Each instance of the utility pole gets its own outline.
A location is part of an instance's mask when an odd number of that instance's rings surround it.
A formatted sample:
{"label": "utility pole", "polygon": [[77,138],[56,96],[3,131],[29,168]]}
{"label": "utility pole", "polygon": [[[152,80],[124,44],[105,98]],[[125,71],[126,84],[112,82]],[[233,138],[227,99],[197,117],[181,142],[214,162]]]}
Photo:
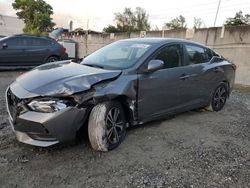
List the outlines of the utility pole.
{"label": "utility pole", "polygon": [[87,57],[88,53],[88,38],[89,30],[88,32],[89,28],[89,18],[87,21],[87,26],[85,34],[85,54]]}
{"label": "utility pole", "polygon": [[216,23],[219,10],[221,2],[221,0],[219,0],[217,9],[215,18],[214,23],[214,28],[216,24]]}

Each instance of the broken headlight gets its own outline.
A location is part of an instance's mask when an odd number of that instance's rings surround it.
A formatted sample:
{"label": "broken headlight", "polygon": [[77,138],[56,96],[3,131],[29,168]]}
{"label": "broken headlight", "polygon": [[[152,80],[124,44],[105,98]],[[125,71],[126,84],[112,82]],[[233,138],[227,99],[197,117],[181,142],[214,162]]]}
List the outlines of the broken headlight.
{"label": "broken headlight", "polygon": [[56,112],[66,108],[67,106],[67,102],[66,102],[62,100],[34,100],[32,101],[27,105],[31,108],[31,110],[38,112],[49,113],[51,113]]}

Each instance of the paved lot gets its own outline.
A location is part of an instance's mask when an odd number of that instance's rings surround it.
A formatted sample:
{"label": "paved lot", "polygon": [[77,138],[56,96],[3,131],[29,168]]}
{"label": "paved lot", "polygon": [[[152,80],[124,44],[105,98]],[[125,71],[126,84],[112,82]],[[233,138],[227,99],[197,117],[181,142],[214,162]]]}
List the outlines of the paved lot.
{"label": "paved lot", "polygon": [[70,146],[60,146],[44,149],[38,148],[22,144],[17,142],[10,128],[5,122],[7,115],[5,110],[4,93],[5,89],[9,83],[11,83],[20,72],[0,72],[0,187],[234,187],[250,187],[250,89],[244,88],[239,88],[233,92],[224,109],[220,112],[194,111],[180,114],[170,119],[147,124],[136,128],[130,129],[125,140],[118,149],[106,153],[96,152],[91,149],[87,140],[83,140],[82,143]]}

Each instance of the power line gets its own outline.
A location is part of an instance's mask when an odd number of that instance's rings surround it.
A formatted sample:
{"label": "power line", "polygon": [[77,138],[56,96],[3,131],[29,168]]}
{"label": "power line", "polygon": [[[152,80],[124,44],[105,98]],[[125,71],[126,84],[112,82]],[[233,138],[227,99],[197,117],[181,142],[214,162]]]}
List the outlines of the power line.
{"label": "power line", "polygon": [[[212,12],[215,13],[216,11],[216,9],[212,8],[208,8],[210,9],[203,7],[205,8],[200,8],[194,7],[194,8],[187,10],[187,8],[184,9],[186,10],[178,9],[178,12],[182,13],[180,14],[186,14],[190,13],[194,14],[194,12],[198,11],[202,11],[202,13],[208,12]],[[221,11],[223,9],[229,10],[236,9],[244,9],[249,7],[250,5],[250,4],[241,4],[230,6],[223,6],[223,5],[222,3],[220,7]],[[171,14],[176,14],[177,11],[172,9],[168,10],[166,10],[162,11],[156,15],[161,15],[167,13],[168,15]]]}
{"label": "power line", "polygon": [[[151,19],[167,19],[171,17],[175,17],[179,15],[180,14],[184,15],[182,16],[191,15],[195,15],[193,16],[197,15],[195,10],[191,11],[193,12],[187,11],[189,12],[180,11],[176,13],[176,10],[174,13],[167,11],[166,10],[167,14],[168,15],[164,14],[156,14],[149,16]],[[241,7],[222,7],[221,5],[220,10],[220,12],[227,12],[232,11],[243,10],[243,11],[247,9],[250,9],[250,6],[246,7],[247,6]],[[208,15],[215,14],[216,10],[208,9],[206,10],[197,10],[201,16],[204,15]]]}

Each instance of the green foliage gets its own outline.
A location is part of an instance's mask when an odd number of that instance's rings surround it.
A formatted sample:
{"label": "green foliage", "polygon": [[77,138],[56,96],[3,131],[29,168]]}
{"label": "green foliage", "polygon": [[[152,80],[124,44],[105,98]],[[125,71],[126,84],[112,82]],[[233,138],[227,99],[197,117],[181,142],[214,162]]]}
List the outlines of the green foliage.
{"label": "green foliage", "polygon": [[204,27],[205,27],[205,25],[202,19],[200,18],[198,18],[194,17],[194,24],[193,28],[198,29]]}
{"label": "green foliage", "polygon": [[137,29],[139,31],[146,31],[150,30],[150,24],[148,20],[149,15],[148,15],[144,9],[140,7],[136,7],[135,16],[135,21],[136,25],[135,29]]}
{"label": "green foliage", "polygon": [[43,0],[15,0],[13,4],[12,5],[15,10],[17,10],[17,15],[20,19],[24,20],[25,26],[23,30],[24,33],[28,34],[39,35],[44,34],[52,30],[52,28],[56,25],[52,21],[51,15],[53,14],[53,8]]}
{"label": "green foliage", "polygon": [[184,18],[181,14],[180,16],[175,18],[168,23],[165,23],[166,26],[170,29],[185,29],[187,26],[185,19],[185,16]]}
{"label": "green foliage", "polygon": [[140,7],[136,7],[136,10],[134,11],[131,10],[131,8],[126,8],[125,7],[124,12],[120,13],[121,12],[115,13],[115,18],[116,26],[109,25],[102,30],[105,32],[111,33],[122,32],[142,31],[146,31],[150,30],[150,25],[148,19],[149,15],[147,13],[144,9]]}
{"label": "green foliage", "polygon": [[238,12],[237,12],[233,18],[227,18],[226,22],[225,23],[226,26],[233,26],[246,25],[250,25],[250,15],[248,14],[243,15],[243,13],[244,12],[240,11]]}
{"label": "green foliage", "polygon": [[115,33],[122,32],[118,30],[120,29],[116,29],[118,28],[112,25],[108,25],[107,27],[103,28],[103,31],[109,33]]}

